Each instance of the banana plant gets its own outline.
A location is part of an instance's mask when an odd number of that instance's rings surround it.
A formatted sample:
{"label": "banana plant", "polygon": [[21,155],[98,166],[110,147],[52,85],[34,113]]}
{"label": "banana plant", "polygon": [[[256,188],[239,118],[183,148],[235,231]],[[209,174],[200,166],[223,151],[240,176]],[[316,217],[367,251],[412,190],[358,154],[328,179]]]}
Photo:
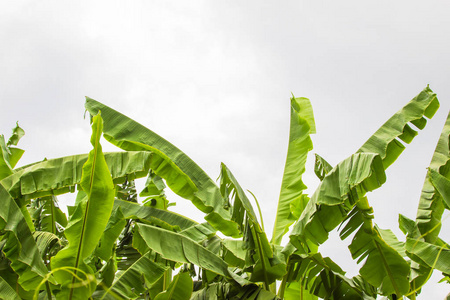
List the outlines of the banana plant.
{"label": "banana plant", "polygon": [[[91,117],[91,153],[48,160],[14,168],[24,151],[14,147],[25,132],[17,125],[8,143],[0,136],[0,198],[6,208],[0,211],[0,298],[15,299],[152,299],[374,299],[381,295],[391,299],[408,297],[414,300],[434,269],[439,270],[448,281],[450,269],[448,244],[438,237],[443,211],[450,207],[449,137],[450,131],[450,115],[441,135],[427,175],[416,221],[400,216],[400,227],[407,236],[406,243],[400,242],[390,230],[382,229],[373,223],[373,211],[366,193],[381,187],[387,179],[385,171],[397,158],[418,133],[433,116],[439,106],[436,95],[427,87],[376,131],[360,149],[333,167],[323,158],[316,154],[314,172],[321,181],[313,195],[307,195],[302,176],[306,171],[306,161],[313,146],[311,136],[316,130],[310,99],[292,97],[289,145],[272,236],[268,238],[256,197],[243,189],[225,164],[221,163],[220,180],[216,183],[182,151],[149,129],[100,102],[87,97],[85,106]],[[319,246],[327,241],[330,232],[338,226],[342,240],[350,239],[349,250],[353,258],[362,264],[359,275],[349,278],[341,267],[319,252]],[[170,211],[171,204],[165,192],[167,187],[205,213],[205,223],[198,223],[185,216]],[[78,192],[75,204],[66,216],[58,206],[56,195]],[[103,153],[100,142],[101,136],[124,151]],[[136,190],[135,179],[145,178],[145,188],[139,194]],[[248,195],[253,196],[258,209],[254,209]],[[288,232],[288,244],[281,245]]]}

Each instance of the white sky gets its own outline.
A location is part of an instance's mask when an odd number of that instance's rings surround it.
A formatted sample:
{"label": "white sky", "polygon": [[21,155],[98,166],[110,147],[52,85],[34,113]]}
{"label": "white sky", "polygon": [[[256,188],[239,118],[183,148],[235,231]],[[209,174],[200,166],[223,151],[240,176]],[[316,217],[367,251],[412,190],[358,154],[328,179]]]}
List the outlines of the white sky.
{"label": "white sky", "polygon": [[[399,212],[414,219],[425,173],[450,106],[450,55],[450,2],[446,1],[246,1],[4,1],[0,2],[0,102],[1,106],[0,131],[8,137],[17,120],[27,133],[18,145],[26,150],[21,165],[43,159],[88,152],[90,129],[88,120],[84,120],[84,96],[89,96],[118,110],[158,133],[184,151],[214,179],[218,177],[220,162],[226,163],[244,188],[252,191],[261,202],[267,234],[270,238],[286,154],[289,128],[289,99],[291,94],[311,98],[315,113],[317,134],[313,136],[314,150],[334,165],[357,150],[375,130],[428,84],[438,95],[442,108],[388,171],[388,182],[379,190],[369,195],[379,227],[392,229],[402,239],[397,220]],[[322,249],[352,275],[355,270],[346,247],[350,241],[339,244],[342,249],[333,249],[337,238]],[[422,298],[442,299],[450,290],[448,286],[429,283]],[[201,222],[202,216],[189,203],[177,203],[177,209]],[[317,184],[310,160],[304,180],[312,192]],[[442,237],[450,242],[448,218],[444,224]],[[103,148],[110,151],[115,149],[104,141]],[[440,276],[430,279],[436,283]]]}

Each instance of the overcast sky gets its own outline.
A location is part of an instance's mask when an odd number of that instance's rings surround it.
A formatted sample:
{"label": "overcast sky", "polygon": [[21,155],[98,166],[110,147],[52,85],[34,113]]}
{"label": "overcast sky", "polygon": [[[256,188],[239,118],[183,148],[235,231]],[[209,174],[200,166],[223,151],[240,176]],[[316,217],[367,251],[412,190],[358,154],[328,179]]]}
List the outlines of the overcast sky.
{"label": "overcast sky", "polygon": [[[243,188],[251,190],[261,202],[267,233],[271,236],[288,143],[291,94],[310,98],[314,108],[317,132],[313,137],[314,150],[334,165],[357,150],[375,130],[428,84],[438,95],[442,108],[388,171],[388,182],[379,190],[368,195],[380,228],[390,228],[403,240],[397,221],[399,212],[414,220],[425,174],[450,107],[450,1],[146,1],[4,1],[0,2],[0,101],[1,106],[0,131],[8,137],[17,120],[27,133],[18,146],[27,150],[20,164],[90,151],[90,125],[84,114],[84,96],[89,96],[118,110],[158,133],[184,151],[214,179],[218,177],[220,162],[227,164]],[[320,248],[353,276],[356,271],[344,241],[337,250],[331,245]],[[430,284],[423,298],[442,299],[450,290],[445,284]],[[177,204],[177,209],[201,222],[203,216],[185,201]],[[311,194],[318,183],[313,171],[311,158],[304,179]],[[450,242],[450,224],[447,218],[443,226],[443,238]],[[102,145],[106,151],[116,151],[105,140]],[[431,280],[436,282],[441,276],[434,276]],[[331,244],[338,240],[335,233]]]}

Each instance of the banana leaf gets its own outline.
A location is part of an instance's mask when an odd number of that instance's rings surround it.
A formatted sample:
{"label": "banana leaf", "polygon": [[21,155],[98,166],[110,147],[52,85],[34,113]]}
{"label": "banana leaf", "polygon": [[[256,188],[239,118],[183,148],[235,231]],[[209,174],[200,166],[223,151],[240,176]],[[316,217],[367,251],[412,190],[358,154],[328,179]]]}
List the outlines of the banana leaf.
{"label": "banana leaf", "polygon": [[263,282],[268,290],[270,284],[277,279],[281,279],[285,272],[286,264],[275,255],[265,233],[259,224],[250,202],[234,176],[228,168],[222,163],[220,182],[220,187],[223,197],[227,199],[231,197],[234,200],[232,204],[233,218],[238,224],[243,224],[243,245],[247,252],[247,260],[253,261],[253,268],[252,266],[250,281],[255,282]]}
{"label": "banana leaf", "polygon": [[[1,181],[4,186],[20,206],[27,204],[30,199],[52,195],[57,195],[75,191],[75,185],[80,183],[82,174],[82,169],[88,158],[88,154],[82,154],[43,161],[18,170],[15,174],[9,176]],[[105,160],[115,184],[124,182],[127,178],[129,180],[146,176],[148,173],[152,154],[144,151],[137,152],[131,151],[129,152],[120,152],[104,153]]]}
{"label": "banana leaf", "polygon": [[288,300],[301,299],[318,299],[318,297],[325,299],[375,299],[375,288],[365,283],[362,279],[357,277],[350,279],[345,276],[345,272],[328,257],[324,257],[319,253],[315,253],[310,255],[294,254],[289,259],[289,271],[284,279],[287,283],[283,292],[284,299]]}
{"label": "banana leaf", "polygon": [[[440,182],[450,179],[450,112],[447,117],[446,122],[440,136],[427,173],[422,190],[419,202],[416,222],[410,221],[407,229],[405,225],[406,217],[401,218],[403,227],[408,234],[408,239],[412,239],[426,243],[437,245],[440,243],[439,234],[441,227],[441,220],[445,207],[445,201],[441,192],[445,194],[446,188],[436,189],[436,186],[441,186]],[[419,262],[411,261],[410,289],[410,294],[418,293],[422,287],[429,279],[433,269],[419,260]],[[408,256],[417,257],[408,252]]]}
{"label": "banana leaf", "polygon": [[295,225],[290,235],[290,241],[297,249],[301,250],[305,253],[309,253],[308,241],[318,245],[324,242],[328,239],[328,233],[343,221],[358,199],[362,198],[366,193],[379,187],[385,182],[386,177],[380,156],[372,153],[359,153],[353,155],[340,163],[327,174],[324,178],[308,203],[299,220]]}
{"label": "banana leaf", "polygon": [[0,276],[0,299],[17,300],[21,300],[21,298],[11,286]]}
{"label": "banana leaf", "polygon": [[47,275],[48,271],[41,258],[41,256],[35,241],[24,217],[20,209],[1,183],[0,185],[0,200],[2,203],[2,209],[0,209],[0,230],[3,235],[1,240],[5,241],[2,251],[6,257],[11,263],[11,267],[19,277],[19,284],[27,291],[36,289],[43,278]]}
{"label": "banana leaf", "polygon": [[450,259],[450,250],[448,247],[448,245],[440,246],[415,239],[407,238],[406,245],[406,249],[408,254],[414,261],[427,265],[431,269],[436,269],[446,274],[450,274],[450,267],[449,263]]}
{"label": "banana leaf", "polygon": [[153,262],[149,250],[128,268],[124,271],[119,271],[116,275],[112,285],[106,289],[101,299],[135,299],[141,295],[139,294],[145,293],[149,287],[162,277],[167,268],[157,263]]}
{"label": "banana leaf", "polygon": [[142,239],[150,249],[162,255],[165,259],[183,263],[191,263],[196,265],[203,269],[208,270],[220,275],[230,278],[231,276],[228,270],[228,265],[218,256],[189,238],[177,233],[153,226],[138,223],[135,227],[135,235],[139,234]]}
{"label": "banana leaf", "polygon": [[189,300],[191,296],[193,288],[193,282],[189,273],[187,272],[182,272],[173,277],[172,281],[168,287],[166,291],[158,294],[153,300]]}
{"label": "banana leaf", "polygon": [[383,161],[383,166],[386,169],[398,158],[406,147],[397,139],[409,144],[417,134],[417,131],[411,128],[410,123],[419,129],[423,129],[427,122],[425,118],[432,118],[439,107],[439,102],[435,94],[428,86],[415,97],[405,106],[401,110],[396,113],[373,134],[357,151],[357,153],[375,153],[379,154]]}
{"label": "banana leaf", "polygon": [[105,121],[104,132],[105,139],[122,149],[129,151],[151,151],[153,154],[150,167],[155,174],[166,180],[167,185],[177,194],[182,197],[189,200],[199,209],[206,214],[205,219],[215,227],[226,235],[235,237],[239,237],[238,224],[232,221],[230,211],[226,208],[227,204],[221,196],[219,189],[211,178],[194,162],[183,152],[155,133],[140,124],[99,102],[87,97],[85,106],[91,115],[95,115],[100,110]]}
{"label": "banana leaf", "polygon": [[366,197],[364,197],[358,201],[355,207],[349,215],[345,226],[340,232],[341,239],[348,237],[351,233],[356,232],[349,247],[353,259],[358,259],[358,263],[366,259],[360,270],[360,274],[367,282],[376,287],[380,287],[381,294],[386,295],[390,295],[395,294],[399,297],[408,293],[409,289],[409,280],[410,268],[409,263],[402,257],[406,256],[403,244],[399,242],[393,233],[389,230],[382,230],[372,223],[373,215],[373,209],[370,207]]}
{"label": "banana leaf", "polygon": [[[114,195],[114,184],[104,157],[102,151],[100,140],[102,129],[102,120],[99,114],[93,118],[91,143],[93,147],[85,164],[83,165],[80,183],[81,189],[78,194],[75,210],[69,221],[68,226],[65,231],[65,235],[69,243],[69,245],[58,253],[51,261],[52,270],[60,269],[70,267],[75,269],[74,274],[63,271],[54,272],[56,278],[63,287],[57,298],[66,299],[87,299],[93,292],[92,288],[95,287],[95,279],[92,275],[94,271],[83,261],[92,254],[96,247],[106,226],[113,207]],[[84,277],[80,274],[79,270],[91,276],[86,276],[87,283],[79,283],[76,277]]]}
{"label": "banana leaf", "polygon": [[[419,202],[419,206],[416,218],[416,221],[420,232],[424,237],[425,241],[429,243],[434,243],[438,236],[441,226],[441,220],[444,209],[444,204],[442,200],[442,196],[437,192],[431,181],[431,173],[427,173]],[[450,113],[449,113],[431,161],[429,168],[431,170],[438,173],[448,179],[450,179],[450,145],[449,141],[450,135]]]}
{"label": "banana leaf", "polygon": [[247,299],[256,300],[277,300],[281,299],[274,294],[257,285],[253,284],[247,285],[242,287],[238,285],[227,282],[220,282],[216,283],[213,283],[202,289],[194,292],[192,295],[191,300],[222,300],[226,299],[233,300]]}
{"label": "banana leaf", "polygon": [[313,111],[309,99],[305,98],[293,98],[291,100],[291,110],[290,131],[288,151],[285,166],[274,227],[271,242],[275,244],[280,245],[283,235],[288,232],[289,228],[298,218],[290,212],[291,203],[302,196],[302,192],[308,187],[302,182],[302,175],[305,171],[305,166],[308,153],[313,147],[310,135],[315,133],[315,127]]}
{"label": "banana leaf", "polygon": [[55,196],[49,196],[45,197],[39,198],[33,200],[29,209],[31,216],[33,220],[34,227],[39,231],[46,231],[61,236],[63,230],[67,225],[67,220],[66,215],[62,212],[57,203],[57,200]]}

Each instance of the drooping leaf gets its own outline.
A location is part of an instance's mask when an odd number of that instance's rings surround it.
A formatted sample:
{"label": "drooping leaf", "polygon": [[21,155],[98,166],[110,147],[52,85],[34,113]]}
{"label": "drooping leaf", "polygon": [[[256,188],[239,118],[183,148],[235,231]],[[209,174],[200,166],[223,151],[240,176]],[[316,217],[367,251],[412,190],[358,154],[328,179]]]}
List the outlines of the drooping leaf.
{"label": "drooping leaf", "polygon": [[11,266],[14,271],[19,277],[19,284],[26,290],[32,290],[36,289],[40,282],[46,275],[48,271],[43,262],[35,241],[20,209],[4,187],[0,183],[0,199],[2,202],[2,207],[0,210],[0,231],[3,235],[2,241],[5,241],[2,250],[7,259],[11,261]]}
{"label": "drooping leaf", "polygon": [[[75,191],[75,185],[80,183],[82,174],[82,169],[88,158],[88,154],[81,154],[48,160],[18,169],[16,173],[2,180],[1,182],[12,196],[22,206],[27,203],[31,199],[53,195],[57,195]],[[126,179],[130,180],[146,176],[148,172],[152,154],[144,151],[138,152],[130,151],[128,152],[119,152],[105,153],[104,156],[114,183],[123,183]]]}
{"label": "drooping leaf", "polygon": [[236,223],[232,222],[230,212],[225,208],[226,204],[213,180],[194,162],[183,152],[155,133],[129,118],[110,108],[92,99],[87,97],[85,106],[91,115],[95,115],[100,110],[105,123],[104,128],[104,136],[108,141],[124,150],[131,151],[140,151],[144,150],[152,152],[151,168],[155,174],[165,179],[168,186],[176,193],[183,198],[191,200],[196,207],[206,214],[205,219],[213,225],[218,230],[229,236],[238,237],[239,234]]}
{"label": "drooping leaf", "polygon": [[407,238],[406,247],[409,256],[414,260],[422,264],[423,263],[432,269],[436,269],[446,274],[450,274],[450,249],[446,246],[439,246],[429,243],[415,239]]}
{"label": "drooping leaf", "polygon": [[358,259],[358,264],[365,259],[364,264],[360,270],[361,276],[371,284],[376,287],[380,287],[380,292],[384,295],[388,295],[395,294],[399,297],[406,294],[409,289],[409,281],[410,267],[407,261],[402,257],[406,256],[404,247],[390,230],[382,230],[372,223],[373,215],[373,209],[370,207],[366,197],[359,200],[355,207],[349,215],[347,219],[347,223],[340,233],[342,240],[355,231],[357,231],[349,247],[353,259]]}
{"label": "drooping leaf", "polygon": [[274,294],[257,285],[253,284],[249,285],[241,286],[227,282],[216,282],[218,283],[213,283],[200,290],[197,291],[192,294],[191,300],[238,300],[242,299],[261,300],[277,300],[281,299]]}
{"label": "drooping leaf", "polygon": [[35,199],[31,202],[31,208],[33,212],[31,217],[32,217],[35,229],[41,231],[47,231],[60,236],[62,234],[63,228],[67,226],[67,220],[66,215],[62,212],[57,203],[57,200],[55,196],[49,196]]}
{"label": "drooping leaf", "polygon": [[399,156],[403,151],[405,147],[398,139],[409,144],[417,134],[417,131],[413,130],[409,124],[410,123],[419,129],[423,129],[427,122],[425,118],[432,118],[439,107],[439,102],[434,92],[428,86],[405,106],[401,110],[396,113],[369,138],[356,153],[375,153],[379,154],[383,161],[383,165],[386,170]]}
{"label": "drooping leaf", "polygon": [[124,271],[120,271],[117,273],[113,283],[104,293],[102,299],[134,299],[140,296],[140,294],[145,293],[152,284],[162,277],[167,268],[166,266],[163,266],[152,261],[150,251],[142,256],[128,268]]}
{"label": "drooping leaf", "polygon": [[308,255],[296,254],[291,256],[289,260],[289,271],[283,281],[287,282],[285,288],[282,292],[285,300],[304,299],[317,299],[318,296],[322,299],[374,299],[375,292],[373,287],[360,283],[361,279],[357,278],[350,279],[345,276],[345,272],[328,257],[322,257],[320,253],[316,253]]}
{"label": "drooping leaf", "polygon": [[44,231],[36,231],[32,234],[35,240],[40,253],[43,259],[47,256],[50,255],[53,248],[59,248],[61,247],[61,243],[59,237],[54,234],[50,232]]}
{"label": "drooping leaf", "polygon": [[162,255],[166,259],[183,263],[191,263],[196,265],[203,269],[209,270],[225,277],[230,277],[228,270],[228,265],[218,256],[200,245],[194,241],[180,234],[156,227],[143,224],[136,224],[136,231],[134,235],[139,234],[150,249]]}
{"label": "drooping leaf", "polygon": [[[113,207],[114,195],[114,184],[101,148],[100,141],[102,129],[102,120],[99,114],[93,118],[91,142],[93,147],[86,162],[83,166],[80,184],[82,190],[78,194],[75,211],[71,217],[65,232],[69,245],[52,258],[51,263],[53,270],[60,268],[69,267],[75,268],[75,275],[80,276],[78,269],[83,271],[87,274],[92,274],[92,270],[84,261],[95,249],[107,224],[109,218]],[[91,289],[95,282],[90,282],[79,287],[73,285],[77,282],[76,277],[67,272],[61,271],[55,273],[55,277],[63,286],[61,293],[57,295],[61,298],[67,297],[69,299],[86,299],[93,291]]]}
{"label": "drooping leaf", "polygon": [[324,178],[308,203],[299,220],[295,225],[290,235],[290,242],[300,250],[301,248],[306,254],[309,250],[307,245],[308,241],[318,245],[326,241],[328,237],[328,233],[343,221],[358,199],[362,198],[366,193],[379,187],[385,182],[386,178],[381,159],[377,154],[359,153],[353,155],[340,163],[331,171]]}
{"label": "drooping leaf", "polygon": [[293,98],[291,100],[291,112],[290,131],[288,151],[285,166],[280,194],[272,238],[272,243],[279,245],[284,235],[297,218],[291,213],[290,204],[295,200],[301,197],[303,191],[306,187],[302,180],[302,175],[305,171],[305,166],[308,153],[313,147],[310,135],[315,133],[315,127],[313,111],[309,99],[305,98]]}

